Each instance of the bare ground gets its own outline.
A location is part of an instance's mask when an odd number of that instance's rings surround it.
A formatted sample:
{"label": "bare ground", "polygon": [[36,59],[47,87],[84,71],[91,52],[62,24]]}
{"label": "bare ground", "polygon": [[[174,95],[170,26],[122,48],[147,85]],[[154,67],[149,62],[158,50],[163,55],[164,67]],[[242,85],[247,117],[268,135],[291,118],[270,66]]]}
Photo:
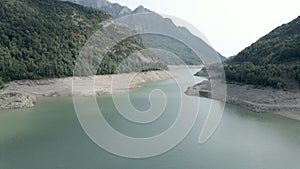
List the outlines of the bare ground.
{"label": "bare ground", "polygon": [[[264,87],[258,87],[250,85],[238,84],[227,84],[227,90],[226,101],[227,103],[237,105],[246,109],[259,113],[272,113],[282,115],[282,116],[298,120],[300,121],[300,89],[288,90],[282,90]],[[202,83],[192,86],[194,87],[189,87],[185,93],[188,95],[194,95],[199,96],[199,91],[206,91],[209,87],[209,83]]]}
{"label": "bare ground", "polygon": [[267,88],[263,87],[259,88],[249,85],[227,84],[227,103],[234,104],[253,111],[260,113],[273,113],[281,115],[290,118],[300,120],[300,90],[295,89],[293,90],[280,90],[271,88]]}
{"label": "bare ground", "polygon": [[24,108],[33,107],[36,102],[36,97],[49,97],[70,96],[73,94],[77,95],[86,96],[96,95],[99,96],[105,95],[109,95],[113,93],[119,93],[127,91],[130,89],[140,87],[140,83],[163,80],[172,78],[175,76],[167,71],[152,71],[148,72],[132,73],[124,74],[106,75],[102,75],[90,77],[81,78],[77,77],[63,78],[40,80],[26,80],[14,81],[7,84],[4,89],[0,90],[0,109],[7,109]]}

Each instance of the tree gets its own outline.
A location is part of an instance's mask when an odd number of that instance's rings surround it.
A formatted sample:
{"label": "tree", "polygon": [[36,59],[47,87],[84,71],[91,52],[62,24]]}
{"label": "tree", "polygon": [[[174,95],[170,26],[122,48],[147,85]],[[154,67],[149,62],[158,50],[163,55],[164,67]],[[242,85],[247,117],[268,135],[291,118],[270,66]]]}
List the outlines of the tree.
{"label": "tree", "polygon": [[2,89],[3,88],[5,84],[0,76],[0,89]]}

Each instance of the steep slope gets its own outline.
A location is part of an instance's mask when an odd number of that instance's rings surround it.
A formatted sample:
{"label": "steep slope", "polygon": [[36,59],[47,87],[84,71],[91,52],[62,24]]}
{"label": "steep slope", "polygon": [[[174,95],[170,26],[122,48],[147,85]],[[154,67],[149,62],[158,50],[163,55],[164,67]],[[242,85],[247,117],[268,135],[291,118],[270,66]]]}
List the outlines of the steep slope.
{"label": "steep slope", "polygon": [[[171,56],[168,58],[160,58],[165,61],[166,64],[171,65],[175,65],[186,64],[188,65],[201,64],[201,60],[200,59],[190,48],[178,41],[172,38],[160,35],[148,34],[144,34],[146,35],[141,35],[144,44],[149,48],[161,49],[166,51],[170,51],[177,56],[178,56],[178,59],[173,59],[175,58]],[[164,55],[164,56],[168,57],[165,55]]]}
{"label": "steep slope", "polygon": [[85,42],[98,28],[100,22],[110,18],[110,16],[104,12],[90,8],[83,7],[69,2],[63,2],[52,0],[0,0],[0,7],[0,74],[3,80],[6,81],[21,79],[36,79],[46,77],[56,77],[71,76],[73,72],[74,62],[76,56]]}
{"label": "steep slope", "polygon": [[225,68],[227,81],[232,82],[240,82],[248,84],[267,86],[271,86],[277,88],[298,88],[300,81],[300,16],[289,23],[281,26],[275,29],[241,52],[236,56],[234,56],[225,61]]}
{"label": "steep slope", "polygon": [[148,9],[143,7],[141,4],[140,6],[139,6],[134,10],[133,10],[131,14],[135,14],[148,12],[152,12],[152,11]]}
{"label": "steep slope", "polygon": [[[197,65],[202,64],[201,59],[192,52],[190,48],[178,41],[174,39],[168,37],[156,35],[141,35],[141,36],[146,47],[158,48],[169,51],[177,55],[182,61],[170,61],[169,59],[165,59],[167,64],[182,64]],[[67,0],[69,1],[87,6],[98,8],[107,12],[115,18],[119,18],[131,14],[135,14],[147,12],[151,12],[152,11],[142,6],[138,7],[132,11],[128,11],[128,7],[120,5],[116,3],[111,3],[106,0]],[[177,27],[170,19],[160,16],[159,20],[164,20],[165,23],[169,23],[170,27],[176,27],[176,31],[181,32],[187,35],[186,37],[192,39],[199,38],[193,35],[188,29],[181,27]],[[226,59],[225,57],[219,54],[222,61]]]}
{"label": "steep slope", "polygon": [[[100,22],[111,19],[110,15],[97,9],[90,8],[82,6],[69,2],[65,2],[53,0],[1,0],[0,5],[0,88],[4,82],[23,79],[36,79],[56,77],[64,77],[73,75],[75,61],[81,49],[86,42],[99,28]],[[108,53],[105,57],[104,61],[100,65],[101,71],[98,71],[99,74],[106,74],[117,73],[115,69],[118,63],[131,54],[135,50],[145,49],[139,37],[132,37],[119,44],[114,47],[114,53]],[[165,67],[155,58],[151,59],[150,56],[141,56],[147,58],[147,64],[137,57],[130,59],[130,64],[138,66],[148,64],[149,67],[157,65]],[[135,67],[127,67],[125,72],[134,71]]]}
{"label": "steep slope", "polygon": [[120,5],[121,4],[115,3],[110,3],[109,1],[105,0],[63,0],[65,1],[69,1],[78,4],[91,7],[97,8],[107,12],[114,18],[118,18],[131,14],[132,12],[128,7]]}
{"label": "steep slope", "polygon": [[242,51],[236,56],[232,57],[227,63],[239,63],[247,61],[251,62],[256,65],[269,64],[278,64],[300,62],[300,16],[287,24],[285,24],[275,29],[265,36],[260,39],[256,42]]}

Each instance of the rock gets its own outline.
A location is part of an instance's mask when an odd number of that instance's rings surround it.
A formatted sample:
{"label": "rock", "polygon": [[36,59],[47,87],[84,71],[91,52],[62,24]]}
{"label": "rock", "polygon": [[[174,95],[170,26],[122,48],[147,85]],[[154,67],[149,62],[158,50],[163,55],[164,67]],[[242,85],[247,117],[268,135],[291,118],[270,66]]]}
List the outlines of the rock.
{"label": "rock", "polygon": [[16,91],[1,91],[0,94],[0,109],[14,109],[27,108],[34,107],[34,106],[36,102],[36,97],[30,94],[24,92]]}
{"label": "rock", "polygon": [[[140,83],[151,81],[156,81],[160,80],[171,79],[175,76],[167,71],[148,71],[150,72],[130,73],[124,74],[104,75],[100,75],[93,77],[78,77],[54,79],[42,80],[24,80],[14,81],[7,84],[5,88],[0,90],[0,109],[16,109],[33,107],[36,101],[36,97],[58,97],[81,96],[99,96],[108,95],[112,94],[112,80],[115,79],[114,88],[114,92],[118,93],[122,92],[126,92],[130,89],[140,87]],[[91,80],[95,83],[95,88],[91,87],[88,85]],[[75,84],[76,90],[74,90],[72,85],[75,80]],[[131,81],[132,77],[134,79]]]}
{"label": "rock", "polygon": [[62,94],[57,91],[55,91],[53,92],[47,93],[42,95],[42,96],[49,97],[60,97],[61,95]]}
{"label": "rock", "polygon": [[[227,88],[226,103],[233,104],[246,109],[259,113],[272,113],[282,115],[282,116],[298,120],[300,121],[300,90],[274,90],[273,88],[263,87],[258,87],[250,85],[240,84],[226,84]],[[204,81],[200,83],[188,88],[185,94],[193,96],[198,96],[207,98],[211,98],[211,92],[209,92],[211,88],[209,81]],[[218,95],[218,92],[214,93]],[[218,96],[214,97],[218,99]]]}
{"label": "rock", "polygon": [[211,98],[211,85],[209,81],[207,80],[206,80],[202,81],[202,82],[195,85],[191,87],[188,87],[188,88],[185,92],[186,95],[193,96],[199,96],[209,98]]}
{"label": "rock", "polygon": [[205,77],[205,78],[209,78],[209,75],[206,68],[204,66],[200,71],[194,74],[194,76]]}

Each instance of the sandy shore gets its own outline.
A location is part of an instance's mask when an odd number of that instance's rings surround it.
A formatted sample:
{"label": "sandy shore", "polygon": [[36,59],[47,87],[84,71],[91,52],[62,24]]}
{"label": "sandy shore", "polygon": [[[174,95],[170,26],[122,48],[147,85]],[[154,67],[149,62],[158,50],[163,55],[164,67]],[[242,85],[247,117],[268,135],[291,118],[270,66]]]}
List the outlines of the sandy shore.
{"label": "sandy shore", "polygon": [[[280,90],[271,88],[261,87],[257,87],[250,85],[227,84],[227,90],[226,101],[227,103],[237,105],[246,109],[259,113],[272,113],[281,115],[288,118],[295,119],[300,121],[300,90],[295,89],[293,90]],[[199,95],[199,91],[203,89],[205,90],[209,88],[206,83],[202,83],[189,88],[186,92],[186,94],[191,95]]]}
{"label": "sandy shore", "polygon": [[[140,87],[140,83],[163,80],[172,78],[175,76],[167,71],[148,71],[150,72],[130,73],[126,74],[104,75],[97,76],[85,78],[76,78],[72,77],[68,78],[62,78],[42,80],[26,80],[14,81],[7,84],[4,89],[0,90],[0,108],[5,109],[9,109],[24,108],[33,107],[38,97],[52,97],[67,96],[71,96],[73,88],[75,85],[74,94],[79,95],[86,96],[95,95],[99,96],[106,95],[128,91],[129,89],[136,88]],[[92,81],[94,83],[88,83]],[[92,85],[86,85],[88,84],[94,84]]]}

